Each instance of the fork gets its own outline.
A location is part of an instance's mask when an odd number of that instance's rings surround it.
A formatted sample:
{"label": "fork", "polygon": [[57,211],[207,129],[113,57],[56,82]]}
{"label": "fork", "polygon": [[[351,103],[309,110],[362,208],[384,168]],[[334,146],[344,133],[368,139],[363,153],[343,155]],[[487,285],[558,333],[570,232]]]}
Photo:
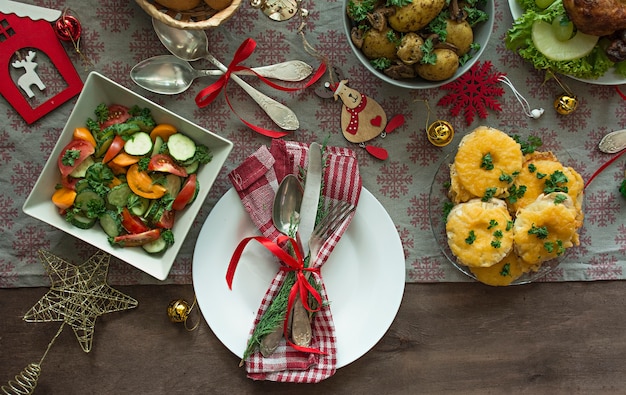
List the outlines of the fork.
{"label": "fork", "polygon": [[331,206],[328,212],[319,224],[314,229],[309,241],[309,245],[310,255],[309,264],[311,264],[317,256],[322,246],[329,237],[340,227],[351,212],[355,210],[356,206],[346,201],[340,201],[338,204]]}
{"label": "fork", "polygon": [[[309,266],[313,263],[325,241],[340,227],[351,212],[355,210],[355,206],[345,201],[341,201],[337,204],[332,206],[320,223],[315,227],[309,241]],[[312,339],[311,316],[302,303],[295,303],[293,307],[293,312],[291,326],[291,335],[296,345],[308,347]],[[310,276],[310,272],[306,272],[304,277],[308,280]],[[309,297],[309,306],[314,302],[313,298]]]}

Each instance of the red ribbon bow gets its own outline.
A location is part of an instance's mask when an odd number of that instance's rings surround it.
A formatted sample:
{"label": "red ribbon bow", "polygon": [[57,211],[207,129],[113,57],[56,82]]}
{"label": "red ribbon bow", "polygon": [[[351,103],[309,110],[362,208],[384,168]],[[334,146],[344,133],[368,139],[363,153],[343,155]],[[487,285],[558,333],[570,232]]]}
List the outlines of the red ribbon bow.
{"label": "red ribbon bow", "polygon": [[[304,273],[309,271],[320,275],[320,268],[315,268],[305,267],[303,258],[295,239],[287,236],[279,236],[275,243],[268,238],[260,236],[244,238],[239,244],[235,250],[229,264],[226,275],[226,280],[228,285],[231,290],[235,272],[241,256],[246,246],[250,241],[254,240],[258,242],[267,249],[282,262],[287,266],[281,265],[280,270],[285,271],[295,271],[296,279],[289,293],[287,309],[286,315],[283,324],[283,332],[287,343],[295,349],[303,352],[321,354],[326,354],[318,349],[298,346],[289,340],[288,331],[289,316],[298,295],[306,310],[310,312],[317,312],[321,310],[322,302],[322,298],[318,291],[310,284]],[[291,244],[295,253],[295,257],[291,255],[279,246],[286,242]],[[316,309],[312,309],[308,303],[308,299],[309,295],[313,296],[318,306]]]}
{"label": "red ribbon bow", "polygon": [[[205,88],[198,93],[195,99],[197,106],[201,108],[210,104],[220,93],[225,88],[232,73],[243,70],[247,70],[253,73],[266,84],[278,90],[289,92],[296,91],[306,88],[317,82],[326,70],[326,65],[322,63],[314,75],[304,86],[292,88],[279,85],[258,74],[251,68],[239,64],[246,60],[254,51],[256,47],[256,41],[248,37],[240,46],[237,50],[225,73],[214,83]],[[290,132],[268,130],[252,124],[246,121],[238,115],[237,115],[244,124],[259,133],[272,138],[281,138]],[[225,98],[227,103],[232,111],[237,114],[232,105],[226,93]]]}

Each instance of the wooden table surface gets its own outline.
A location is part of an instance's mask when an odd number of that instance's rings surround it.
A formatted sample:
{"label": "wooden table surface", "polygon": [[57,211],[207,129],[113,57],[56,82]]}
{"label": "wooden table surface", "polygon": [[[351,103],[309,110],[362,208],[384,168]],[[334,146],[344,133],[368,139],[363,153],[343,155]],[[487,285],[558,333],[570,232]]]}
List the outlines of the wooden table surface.
{"label": "wooden table surface", "polygon": [[[196,394],[245,394],[266,393],[289,394],[360,394],[449,393],[482,394],[520,393],[573,394],[625,393],[626,389],[626,332],[624,328],[626,313],[622,306],[626,282],[593,282],[543,283],[507,288],[494,288],[472,283],[407,284],[403,301],[395,321],[380,342],[360,359],[338,370],[334,376],[318,384],[308,385],[255,382],[246,378],[245,370],[238,367],[239,359],[223,346],[197,312],[191,314],[189,324],[201,319],[198,329],[188,333],[181,324],[170,323],[166,311],[169,301],[181,298],[193,301],[193,287],[181,285],[113,287],[140,301],[136,309],[104,315],[97,319],[92,351],[87,354],[81,350],[72,330],[66,326],[45,357],[35,394]],[[59,323],[27,323],[20,318],[47,292],[47,288],[0,289],[0,351],[0,381],[4,385],[30,363],[39,361],[59,327]]]}

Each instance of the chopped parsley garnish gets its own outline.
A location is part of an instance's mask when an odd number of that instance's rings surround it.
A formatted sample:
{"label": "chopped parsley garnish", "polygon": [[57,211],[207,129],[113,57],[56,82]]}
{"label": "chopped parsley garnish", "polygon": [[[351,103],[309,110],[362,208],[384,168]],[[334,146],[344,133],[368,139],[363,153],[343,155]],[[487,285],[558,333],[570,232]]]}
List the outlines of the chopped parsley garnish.
{"label": "chopped parsley garnish", "polygon": [[568,179],[562,171],[557,170],[549,176],[551,177],[545,181],[544,193],[547,194],[554,192],[561,192],[568,193],[568,187],[562,184],[568,183]]}
{"label": "chopped parsley garnish", "polygon": [[563,247],[563,243],[560,239],[555,242],[548,242],[544,243],[544,247],[547,252],[550,253],[554,253],[556,248],[556,255],[558,256],[562,255],[565,251],[565,248]]}
{"label": "chopped parsley garnish", "polygon": [[503,236],[503,234],[501,230],[496,230],[493,234],[494,237],[498,239],[501,239]]}
{"label": "chopped parsley garnish", "polygon": [[513,221],[507,221],[507,224],[505,229],[506,231],[510,231],[513,227],[514,223]]}
{"label": "chopped parsley garnish", "polygon": [[70,166],[74,166],[75,160],[79,158],[82,151],[73,149],[69,149],[67,150],[66,150],[63,156],[62,161],[63,165]]}
{"label": "chopped parsley garnish", "polygon": [[508,263],[504,264],[501,271],[500,270],[500,275],[505,277],[509,275],[510,275],[510,265],[511,264]]}
{"label": "chopped parsley garnish", "polygon": [[491,246],[495,248],[499,248],[501,247],[501,243],[500,240],[492,240],[490,244],[491,244]]}
{"label": "chopped parsley garnish", "polygon": [[528,169],[530,173],[534,173],[536,170],[536,166],[532,163],[528,165]]}
{"label": "chopped parsley garnish", "polygon": [[483,168],[487,170],[493,170],[494,168],[493,161],[492,157],[490,153],[488,153],[484,155],[481,162],[480,168]]}
{"label": "chopped parsley garnish", "polygon": [[547,238],[549,233],[547,227],[543,226],[544,227],[537,227],[533,224],[531,228],[528,232],[528,234],[535,235],[540,239],[544,239]]}
{"label": "chopped parsley garnish", "polygon": [[497,188],[493,187],[491,187],[486,189],[485,194],[481,199],[481,201],[485,202],[494,197],[497,192]]}
{"label": "chopped parsley garnish", "polygon": [[466,243],[470,245],[476,240],[476,236],[473,230],[470,230],[468,237],[465,240]]}
{"label": "chopped parsley garnish", "polygon": [[540,138],[535,136],[529,136],[527,141],[522,141],[519,135],[515,135],[511,137],[520,144],[522,153],[525,155],[535,152],[536,148],[542,146],[542,142]]}
{"label": "chopped parsley garnish", "polygon": [[511,183],[513,181],[513,177],[509,175],[508,175],[505,173],[503,171],[499,178],[499,180],[507,183]]}
{"label": "chopped parsley garnish", "polygon": [[493,228],[498,225],[498,222],[496,220],[492,219],[491,219],[489,223],[488,230]]}
{"label": "chopped parsley garnish", "polygon": [[544,173],[537,172],[536,175],[537,179],[542,179],[546,177],[547,175],[548,174]]}
{"label": "chopped parsley garnish", "polygon": [[517,200],[523,197],[527,189],[528,188],[524,185],[512,185],[509,190],[509,196],[506,198],[508,202],[512,204],[513,203],[517,202]]}
{"label": "chopped parsley garnish", "polygon": [[554,201],[555,205],[558,204],[562,203],[567,200],[567,196],[563,194],[557,194],[555,197]]}

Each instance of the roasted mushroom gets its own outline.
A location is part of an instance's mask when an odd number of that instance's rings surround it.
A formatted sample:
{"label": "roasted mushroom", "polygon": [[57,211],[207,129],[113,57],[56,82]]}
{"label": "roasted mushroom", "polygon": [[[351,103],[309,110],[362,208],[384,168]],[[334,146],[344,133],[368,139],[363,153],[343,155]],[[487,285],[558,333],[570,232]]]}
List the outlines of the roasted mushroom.
{"label": "roasted mushroom", "polygon": [[423,38],[417,34],[412,32],[405,35],[402,39],[397,51],[397,55],[400,60],[404,63],[408,65],[414,64],[418,62],[422,59],[423,55],[422,46],[424,42]]}

